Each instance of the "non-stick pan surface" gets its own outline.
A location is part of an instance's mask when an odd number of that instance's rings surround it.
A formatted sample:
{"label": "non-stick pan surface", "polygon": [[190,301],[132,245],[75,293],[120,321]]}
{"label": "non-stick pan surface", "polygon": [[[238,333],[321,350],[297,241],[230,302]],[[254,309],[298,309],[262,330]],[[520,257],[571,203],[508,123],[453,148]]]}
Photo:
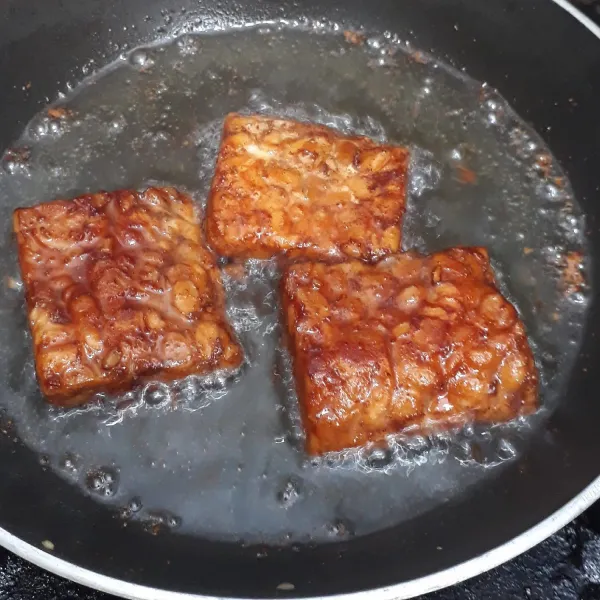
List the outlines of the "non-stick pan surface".
{"label": "non-stick pan surface", "polygon": [[[365,53],[349,44],[340,57],[341,42],[328,46],[335,32],[316,38],[312,49],[288,37],[300,51],[294,60],[279,40],[264,51],[265,66],[275,53],[283,63],[270,74],[250,59],[253,49],[241,32],[235,41],[255,71],[225,72],[227,53],[205,70],[204,97],[191,97],[199,112],[173,103],[166,116],[138,110],[142,144],[140,160],[124,155],[117,139],[128,122],[111,113],[103,147],[106,157],[89,173],[75,173],[88,147],[78,147],[73,132],[64,151],[73,169],[54,156],[45,178],[29,168],[23,154],[13,152],[4,166],[17,183],[3,188],[3,218],[7,220],[14,203],[28,204],[92,187],[139,185],[146,179],[173,180],[173,159],[156,162],[161,153],[179,157],[173,148],[178,114],[192,114],[204,126],[195,136],[214,139],[214,125],[228,109],[266,110],[324,120],[378,137],[378,122],[397,141],[413,144],[413,215],[430,211],[430,221],[407,223],[432,234],[408,236],[408,243],[427,248],[439,237],[437,244],[482,243],[497,249],[498,266],[524,264],[509,242],[518,228],[524,239],[541,240],[549,254],[530,264],[542,272],[552,260],[553,236],[571,243],[585,254],[588,289],[597,277],[598,230],[596,201],[600,179],[594,169],[600,120],[595,106],[600,86],[600,51],[597,38],[552,2],[382,2],[372,7],[360,3],[235,3],[168,5],[156,2],[122,2],[5,3],[0,24],[0,71],[3,88],[0,147],[10,146],[36,112],[74,82],[136,46],[185,31],[210,31],[243,24],[288,21],[288,25],[363,30],[376,34]],[[382,473],[398,487],[372,487],[404,500],[393,506],[405,519],[390,519],[388,528],[352,532],[353,523],[332,518],[322,534],[293,531],[288,541],[273,534],[278,519],[296,526],[291,508],[238,506],[235,515],[262,515],[263,522],[249,523],[247,518],[229,528],[210,522],[211,510],[204,514],[205,536],[189,525],[188,515],[157,513],[148,520],[123,520],[112,502],[100,503],[54,471],[71,465],[50,453],[48,466],[31,448],[59,447],[62,435],[85,439],[81,431],[69,432],[69,419],[44,420],[45,408],[34,399],[19,409],[6,400],[20,385],[29,360],[16,339],[6,334],[26,325],[6,321],[2,365],[10,365],[3,405],[9,408],[0,438],[0,466],[3,476],[0,505],[3,544],[64,576],[123,595],[157,598],[163,590],[196,594],[246,597],[319,596],[379,589],[383,597],[403,597],[456,581],[511,557],[569,520],[595,498],[599,441],[595,433],[600,413],[595,397],[597,353],[593,344],[599,318],[592,288],[562,315],[567,326],[543,329],[535,339],[542,362],[546,341],[556,350],[552,377],[556,384],[545,416],[498,448],[474,461],[448,451],[437,465],[405,464],[406,480]],[[436,151],[436,141],[460,135],[434,111],[413,131],[408,124],[413,115],[392,93],[390,114],[377,92],[397,80],[397,92],[416,89],[425,98],[444,76],[428,78],[422,55],[413,56],[416,70],[423,69],[420,89],[400,80],[381,33],[387,32],[490,85],[481,92],[490,128],[513,113],[493,91],[494,87],[543,138],[568,176],[586,220],[576,207],[551,230],[548,212],[531,212],[537,200],[535,185],[529,203],[515,198],[525,181],[517,164],[495,205],[488,198],[496,193],[493,176],[479,188],[487,220],[477,220],[477,192],[463,190],[464,203],[451,209],[440,196],[423,193],[436,187],[431,179],[454,180],[440,150],[459,150],[451,161],[470,153],[460,142]],[[547,323],[533,312],[544,310],[527,301],[527,284],[519,270],[506,270],[505,288],[518,304],[527,323]],[[250,423],[260,427],[252,402],[261,408],[258,383],[239,382],[236,394]],[[121,475],[98,456],[103,472],[84,474],[82,484],[111,493],[111,483]],[[163,442],[190,421],[159,412],[138,418],[164,430]],[[508,147],[524,140],[510,139],[484,165],[510,174]],[[246,97],[252,83],[259,91],[264,81],[287,82],[279,95]],[[356,501],[343,499],[366,513],[369,491],[358,475],[354,478]],[[4,319],[18,320],[14,290],[3,290]],[[229,477],[247,464],[237,463],[209,475],[227,487]],[[322,76],[333,59],[347,70],[343,86],[333,66],[331,84]],[[183,441],[188,458],[203,447],[188,430]],[[163,497],[168,500],[172,457],[166,447]],[[410,496],[421,473],[428,473],[421,509],[418,496]],[[333,468],[330,477],[311,482],[314,498],[337,476]],[[451,93],[456,114],[466,109],[470,96]],[[139,71],[151,65],[140,51],[127,59]],[[265,367],[265,354],[250,343],[249,360]],[[178,184],[195,189],[195,177],[183,167]],[[202,480],[188,484],[190,502],[201,497]],[[330,99],[326,112],[309,112],[311,101]],[[447,223],[462,223],[460,237],[452,237],[453,226],[439,225],[439,209]],[[272,499],[290,492],[287,479],[273,487]],[[76,106],[95,103],[94,88],[91,84]],[[3,266],[10,276],[11,241],[6,237]],[[35,122],[39,134],[58,135],[49,122]],[[227,97],[211,95],[223,77],[229,87]],[[351,78],[371,61],[375,75]],[[215,456],[238,456],[230,450],[209,445]],[[145,497],[142,502],[161,509],[169,502]],[[285,420],[272,432],[274,442],[289,424]],[[160,457],[161,449],[151,445],[144,457]],[[131,441],[132,454],[147,446],[139,439]],[[220,406],[215,392],[206,417]],[[554,302],[536,287],[541,305]],[[543,180],[545,196],[560,193]],[[112,106],[126,107],[125,99],[113,97]],[[190,49],[183,41],[178,47],[184,57]],[[585,243],[576,229],[584,224]],[[312,80],[306,62],[315,64]],[[506,227],[495,228],[504,214]],[[127,442],[115,432],[115,444]],[[111,93],[98,84],[98,95]],[[372,497],[378,511],[381,495]],[[138,102],[132,85],[131,105]],[[418,581],[443,570],[443,575]],[[100,426],[91,416],[86,424]]]}

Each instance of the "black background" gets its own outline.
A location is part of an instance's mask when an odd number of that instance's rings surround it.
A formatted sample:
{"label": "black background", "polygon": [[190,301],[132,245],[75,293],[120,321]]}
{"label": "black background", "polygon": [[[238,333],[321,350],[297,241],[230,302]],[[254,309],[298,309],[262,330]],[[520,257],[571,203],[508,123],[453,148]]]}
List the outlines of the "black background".
{"label": "black background", "polygon": [[[463,584],[423,597],[427,600],[497,600],[503,599],[576,600],[600,599],[600,501],[582,516],[540,545],[509,563]],[[0,598],[13,600],[38,599],[110,600],[109,596],[92,591],[44,572],[6,551],[0,549]],[[573,0],[575,4],[600,25],[600,0]]]}

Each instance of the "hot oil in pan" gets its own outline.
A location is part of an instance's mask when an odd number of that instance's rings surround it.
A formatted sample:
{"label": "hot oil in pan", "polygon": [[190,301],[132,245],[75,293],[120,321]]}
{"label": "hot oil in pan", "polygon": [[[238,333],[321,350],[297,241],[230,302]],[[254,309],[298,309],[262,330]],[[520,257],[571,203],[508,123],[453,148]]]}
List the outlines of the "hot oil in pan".
{"label": "hot oil in pan", "polygon": [[[584,290],[564,276],[564,265],[585,256],[583,219],[566,179],[540,141],[493,91],[386,38],[361,39],[343,35],[274,28],[182,37],[164,45],[138,49],[60,99],[60,108],[37,115],[4,158],[0,180],[3,272],[0,376],[5,383],[0,405],[16,423],[22,440],[41,455],[44,462],[92,496],[121,509],[124,517],[217,539],[283,543],[361,535],[414,517],[482,482],[494,466],[514,457],[543,423],[545,414],[558,402],[578,348],[587,302]],[[276,267],[271,263],[250,262],[245,276],[226,277],[230,317],[247,353],[247,365],[236,378],[189,379],[174,386],[157,385],[79,410],[63,411],[45,405],[37,388],[21,290],[15,282],[18,273],[10,223],[13,208],[100,189],[144,186],[149,181],[170,183],[192,192],[200,208],[204,205],[218,147],[223,116],[230,111],[261,112],[321,122],[343,131],[412,146],[410,193],[403,245],[431,251],[456,244],[488,246],[504,291],[516,303],[526,323],[541,373],[544,411],[525,422],[427,439],[417,437],[400,440],[388,451],[356,452],[310,463],[304,455],[287,355],[281,352]]]}

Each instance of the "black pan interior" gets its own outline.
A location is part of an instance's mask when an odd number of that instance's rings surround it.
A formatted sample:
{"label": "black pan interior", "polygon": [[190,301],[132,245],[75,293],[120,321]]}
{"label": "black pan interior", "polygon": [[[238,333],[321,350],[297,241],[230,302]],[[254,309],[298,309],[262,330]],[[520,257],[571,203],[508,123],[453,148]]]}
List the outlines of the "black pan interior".
{"label": "black pan interior", "polygon": [[[156,587],[199,593],[241,596],[274,596],[279,583],[293,581],[297,595],[322,595],[383,586],[418,577],[466,560],[513,537],[554,511],[597,476],[595,426],[600,411],[594,402],[593,346],[597,309],[594,303],[590,312],[586,338],[567,395],[546,426],[534,438],[526,453],[484,486],[436,511],[434,520],[428,513],[402,526],[341,544],[310,545],[278,550],[208,542],[181,535],[150,536],[135,525],[125,528],[107,509],[78,494],[76,490],[39,465],[38,457],[13,440],[13,432],[1,438],[0,466],[6,483],[0,493],[0,522],[4,528],[38,547],[42,540],[53,540],[56,555],[104,574]],[[594,102],[598,90],[599,54],[596,39],[550,2],[515,3],[497,2],[482,7],[476,2],[424,2],[382,3],[377,11],[370,11],[359,2],[319,6],[308,3],[280,5],[261,3],[243,5],[187,6],[184,14],[155,3],[126,3],[107,6],[101,3],[63,3],[47,9],[29,2],[8,5],[0,29],[2,48],[0,72],[9,83],[4,90],[4,109],[0,120],[1,146],[7,146],[33,114],[70,81],[81,79],[81,67],[92,59],[101,66],[122,51],[165,34],[180,19],[207,28],[222,24],[285,18],[325,19],[374,31],[390,30],[497,88],[548,142],[572,181],[576,195],[587,215],[587,230],[593,257],[597,251],[598,235],[594,198],[599,180],[591,167],[597,158],[595,135],[599,124]]]}

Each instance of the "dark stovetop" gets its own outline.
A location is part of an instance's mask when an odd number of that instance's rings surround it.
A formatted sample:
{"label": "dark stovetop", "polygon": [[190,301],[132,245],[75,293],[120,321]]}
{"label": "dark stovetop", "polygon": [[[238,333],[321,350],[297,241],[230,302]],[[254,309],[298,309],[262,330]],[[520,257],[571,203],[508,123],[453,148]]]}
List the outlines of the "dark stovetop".
{"label": "dark stovetop", "polygon": [[[600,600],[600,500],[580,517],[538,546],[510,562],[462,584],[425,596],[420,600]],[[88,589],[45,572],[5,550],[0,548],[0,600],[113,600],[109,596]],[[600,0],[572,0],[581,10],[600,25]]]}

